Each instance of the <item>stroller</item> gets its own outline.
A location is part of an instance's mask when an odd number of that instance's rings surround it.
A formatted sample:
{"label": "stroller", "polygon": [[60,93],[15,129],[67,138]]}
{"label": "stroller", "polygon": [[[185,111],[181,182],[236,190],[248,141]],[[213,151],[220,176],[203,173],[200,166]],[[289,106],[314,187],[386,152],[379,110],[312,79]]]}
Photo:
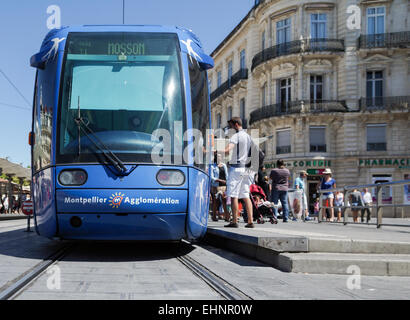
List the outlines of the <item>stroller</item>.
{"label": "stroller", "polygon": [[250,197],[252,204],[254,214],[253,216],[254,220],[256,220],[258,224],[262,224],[268,221],[272,224],[277,224],[278,220],[274,214],[273,208],[263,203],[267,201],[267,198],[262,188],[255,184],[250,185]]}

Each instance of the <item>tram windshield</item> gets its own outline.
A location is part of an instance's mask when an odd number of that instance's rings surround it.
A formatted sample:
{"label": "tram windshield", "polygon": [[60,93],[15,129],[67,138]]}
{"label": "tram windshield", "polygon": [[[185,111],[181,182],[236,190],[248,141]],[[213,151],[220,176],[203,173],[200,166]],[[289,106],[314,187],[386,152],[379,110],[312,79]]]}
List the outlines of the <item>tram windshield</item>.
{"label": "tram windshield", "polygon": [[[151,153],[154,146],[161,143],[155,132],[158,128],[168,130],[172,142],[179,138],[181,142],[185,128],[185,120],[178,39],[176,34],[166,33],[110,33],[72,33],[68,36],[60,105],[57,154],[57,162],[95,162],[99,152],[80,128],[76,119],[80,117],[103,144],[118,156],[121,160],[131,162],[152,162]],[[172,155],[181,155],[183,151],[172,144],[164,150]]]}

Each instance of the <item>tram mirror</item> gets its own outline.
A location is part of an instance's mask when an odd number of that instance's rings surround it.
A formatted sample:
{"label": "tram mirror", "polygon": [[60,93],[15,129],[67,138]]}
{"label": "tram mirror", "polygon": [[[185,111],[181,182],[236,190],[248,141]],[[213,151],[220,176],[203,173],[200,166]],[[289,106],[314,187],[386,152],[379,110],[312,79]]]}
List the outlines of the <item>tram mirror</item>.
{"label": "tram mirror", "polygon": [[29,135],[29,145],[32,146],[35,144],[35,136],[34,132],[30,132]]}

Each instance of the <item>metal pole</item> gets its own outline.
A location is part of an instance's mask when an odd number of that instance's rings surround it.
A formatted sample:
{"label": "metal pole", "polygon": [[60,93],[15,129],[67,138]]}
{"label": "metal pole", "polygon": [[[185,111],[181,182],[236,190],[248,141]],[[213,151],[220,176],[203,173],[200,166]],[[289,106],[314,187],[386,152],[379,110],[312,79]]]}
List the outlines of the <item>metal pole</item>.
{"label": "metal pole", "polygon": [[318,223],[321,223],[322,221],[322,193],[320,193],[319,200],[319,208],[318,219]]}
{"label": "metal pole", "polygon": [[31,215],[28,215],[27,222],[27,227],[25,231],[23,232],[32,232],[34,231],[30,230],[30,219]]}
{"label": "metal pole", "polygon": [[125,24],[125,0],[123,0],[123,24]]}
{"label": "metal pole", "polygon": [[346,225],[348,221],[348,212],[347,208],[348,202],[347,196],[348,192],[347,190],[343,190],[343,192],[344,198],[343,196],[344,203],[344,207],[342,212],[343,216],[343,224]]}
{"label": "metal pole", "polygon": [[382,216],[383,212],[382,201],[382,188],[381,186],[377,186],[376,189],[376,202],[377,224],[377,228],[380,228],[382,224]]}

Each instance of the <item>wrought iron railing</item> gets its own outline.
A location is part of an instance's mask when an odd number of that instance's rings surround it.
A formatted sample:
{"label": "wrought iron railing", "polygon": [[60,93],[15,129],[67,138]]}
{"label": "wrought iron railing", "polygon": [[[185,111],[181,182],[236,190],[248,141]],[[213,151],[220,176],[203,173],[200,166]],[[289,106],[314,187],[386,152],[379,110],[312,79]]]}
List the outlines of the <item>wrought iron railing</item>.
{"label": "wrought iron railing", "polygon": [[391,97],[378,97],[362,98],[359,100],[360,110],[363,111],[375,111],[379,110],[396,111],[409,111],[410,101],[410,96],[395,96]]}
{"label": "wrought iron railing", "polygon": [[252,112],[250,116],[250,125],[255,122],[273,117],[278,116],[297,113],[312,113],[335,112],[347,112],[348,110],[345,104],[345,101],[331,100],[319,100],[310,102],[298,101],[292,101],[284,103],[279,103],[272,105],[264,106]]}
{"label": "wrought iron railing", "polygon": [[326,51],[335,52],[343,52],[345,49],[344,45],[344,41],[340,39],[334,39],[321,38],[317,39],[305,39],[297,40],[276,45],[266,49],[262,51],[255,55],[252,61],[252,70],[259,65],[265,62],[278,57],[293,54],[299,54],[307,52],[322,52]]}
{"label": "wrought iron railing", "polygon": [[358,42],[358,48],[363,48],[367,49],[376,48],[410,48],[410,31],[405,31],[403,32],[387,33],[367,35],[360,35]]}
{"label": "wrought iron railing", "polygon": [[250,125],[257,121],[270,118],[272,117],[290,114],[299,113],[301,112],[301,105],[300,101],[289,101],[291,102],[277,103],[278,104],[264,106],[250,113],[250,119],[249,123]]}
{"label": "wrought iron railing", "polygon": [[333,100],[314,100],[316,101],[304,102],[303,112],[308,112],[315,113],[330,112],[347,112],[348,110],[345,101]]}
{"label": "wrought iron railing", "polygon": [[248,79],[248,69],[241,69],[236,73],[229,79],[211,93],[210,97],[211,101],[212,101],[235,85],[240,81],[244,79]]}

